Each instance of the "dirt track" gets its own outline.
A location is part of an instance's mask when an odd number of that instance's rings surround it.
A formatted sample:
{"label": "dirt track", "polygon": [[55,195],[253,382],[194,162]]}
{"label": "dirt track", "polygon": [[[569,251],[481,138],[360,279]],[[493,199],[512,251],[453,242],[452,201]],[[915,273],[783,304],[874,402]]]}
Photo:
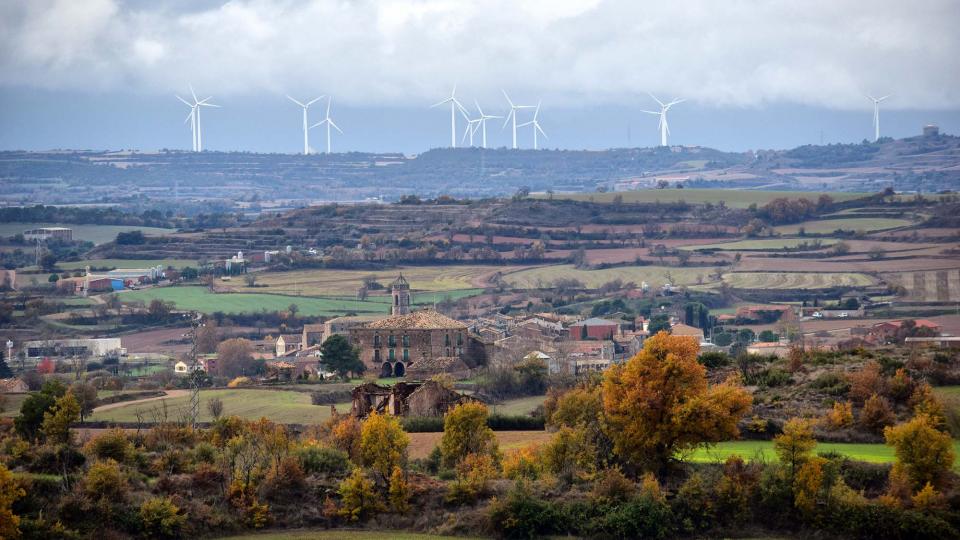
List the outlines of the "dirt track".
{"label": "dirt track", "polygon": [[189,390],[177,389],[165,391],[165,395],[137,400],[116,402],[100,406],[95,408],[93,412],[100,412],[127,406],[133,404],[137,404],[164,399],[181,397],[189,394]]}

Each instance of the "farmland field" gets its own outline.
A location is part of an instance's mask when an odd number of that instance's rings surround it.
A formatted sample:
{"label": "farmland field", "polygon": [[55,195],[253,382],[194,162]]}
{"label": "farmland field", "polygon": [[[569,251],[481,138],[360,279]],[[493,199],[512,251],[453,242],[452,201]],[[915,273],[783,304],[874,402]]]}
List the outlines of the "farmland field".
{"label": "farmland field", "polygon": [[903,287],[907,292],[906,299],[923,302],[947,302],[960,300],[960,270],[954,269],[945,269],[937,271],[921,271],[892,273],[881,275],[890,282]]}
{"label": "farmland field", "polygon": [[[722,461],[732,455],[739,455],[745,459],[760,459],[770,462],[777,460],[772,441],[728,441],[694,451],[685,458],[689,461],[704,463]],[[893,448],[884,444],[856,443],[831,443],[823,442],[817,444],[814,451],[819,453],[830,452],[836,452],[855,460],[874,463],[893,463],[895,459]],[[955,451],[960,451],[960,441],[953,442]],[[960,461],[954,464],[954,470],[960,470]]]}
{"label": "farmland field", "polygon": [[703,276],[705,282],[712,269],[706,268],[685,268],[654,266],[631,266],[592,270],[579,269],[571,265],[552,265],[521,270],[505,274],[504,279],[513,286],[523,288],[547,287],[557,279],[578,279],[588,287],[596,287],[616,279],[639,284],[645,280],[652,288],[666,284],[668,272],[672,277],[675,285],[688,285],[697,283],[698,276]]}
{"label": "farmland field", "polygon": [[780,226],[774,228],[775,232],[782,234],[798,234],[802,227],[806,233],[819,234],[831,233],[839,229],[846,231],[856,231],[861,230],[869,232],[908,226],[914,223],[908,220],[891,218],[852,218],[848,219],[833,219],[809,221],[800,223]]}
{"label": "farmland field", "polygon": [[[790,191],[771,191],[708,189],[648,189],[635,191],[596,193],[554,193],[553,199],[591,200],[597,202],[612,202],[615,197],[621,196],[624,203],[637,202],[651,203],[656,202],[676,202],[681,200],[694,204],[725,201],[726,205],[733,208],[746,208],[752,204],[763,205],[777,198],[804,198],[814,201],[824,192]],[[843,192],[833,192],[828,194],[839,202],[869,196],[869,193]],[[547,194],[537,193],[532,196],[539,198],[547,198]]]}
{"label": "farmland field", "polygon": [[754,289],[815,289],[842,286],[868,286],[874,284],[875,280],[867,274],[859,273],[834,273],[822,272],[818,273],[756,272],[735,272],[723,274],[723,280],[733,288]]}
{"label": "farmland field", "polygon": [[507,400],[499,404],[493,404],[489,406],[491,413],[495,413],[507,415],[528,415],[538,407],[544,403],[546,396],[533,396]]}
{"label": "farmland field", "polygon": [[[233,415],[252,420],[264,417],[279,423],[300,423],[305,424],[318,423],[327,419],[330,414],[330,407],[313,405],[309,393],[292,391],[251,389],[219,389],[201,391],[199,421],[208,421],[212,419],[206,409],[206,403],[210,398],[219,397],[223,402],[225,415]],[[145,421],[152,420],[151,412],[164,401],[167,406],[170,419],[178,419],[180,414],[186,412],[189,406],[189,395],[184,395],[140,403],[131,403],[102,411],[95,411],[91,417],[91,421],[137,422],[137,411],[141,412]],[[349,411],[350,403],[336,404],[339,411]]]}
{"label": "farmland field", "polygon": [[289,296],[274,294],[230,293],[212,293],[207,288],[198,286],[172,286],[120,292],[120,299],[125,302],[141,301],[148,303],[155,298],[174,303],[177,309],[198,311],[204,313],[222,312],[227,313],[250,313],[265,310],[269,311],[286,310],[289,305],[296,304],[301,314],[309,316],[335,315],[350,312],[361,313],[387,313],[383,303],[369,301],[363,302],[352,299],[332,299]]}
{"label": "farmland field", "polygon": [[[687,250],[727,250],[731,251],[736,250],[762,250],[777,251],[789,248],[794,248],[803,243],[812,244],[813,240],[802,238],[786,238],[782,239],[759,239],[701,245],[695,245],[683,246],[678,249]],[[819,239],[821,246],[826,247],[834,244],[838,241],[834,239]]]}
{"label": "farmland field", "polygon": [[443,536],[404,532],[376,530],[366,531],[362,530],[325,529],[321,530],[291,530],[276,532],[266,532],[224,537],[220,540],[383,540],[387,539],[396,540],[465,540],[478,539],[483,537]]}
{"label": "farmland field", "polygon": [[401,273],[408,280],[415,296],[418,291],[449,291],[476,288],[484,275],[499,271],[503,267],[491,266],[419,266],[380,271],[346,270],[334,270],[328,269],[282,272],[265,272],[256,274],[258,287],[251,289],[240,283],[235,284],[238,291],[247,292],[264,292],[263,285],[272,293],[289,294],[298,294],[312,296],[341,295],[353,295],[362,284],[362,280],[368,276],[375,276],[380,285],[387,286]]}
{"label": "farmland field", "polygon": [[113,241],[118,233],[135,230],[139,230],[149,236],[158,236],[173,233],[175,229],[119,225],[58,224],[54,223],[0,223],[0,236],[13,236],[29,229],[44,227],[65,227],[73,229],[73,240],[82,240],[100,244]]}
{"label": "farmland field", "polygon": [[81,269],[87,266],[99,268],[108,267],[119,269],[140,269],[153,267],[160,265],[166,268],[171,266],[175,268],[181,268],[189,266],[194,267],[198,266],[197,260],[187,259],[92,259],[83,261],[67,262],[60,262],[57,266],[65,270]]}

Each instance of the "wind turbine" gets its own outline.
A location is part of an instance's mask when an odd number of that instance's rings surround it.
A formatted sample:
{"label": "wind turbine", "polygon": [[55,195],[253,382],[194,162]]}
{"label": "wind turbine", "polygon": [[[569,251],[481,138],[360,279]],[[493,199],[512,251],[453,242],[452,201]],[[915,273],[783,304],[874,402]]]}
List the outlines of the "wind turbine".
{"label": "wind turbine", "polygon": [[193,151],[198,152],[202,151],[202,133],[200,113],[200,107],[209,107],[220,108],[220,106],[207,102],[213,97],[211,96],[202,100],[198,100],[191,84],[190,89],[193,104],[189,103],[178,95],[176,97],[182,102],[191,107],[191,112],[188,118],[192,120],[193,140]]}
{"label": "wind turbine", "polygon": [[672,106],[685,101],[684,99],[676,99],[666,104],[662,102],[652,94],[648,94],[660,105],[661,108],[660,112],[649,111],[645,110],[641,112],[660,116],[659,127],[661,135],[661,146],[668,146],[668,139],[669,129],[667,121],[667,112]]}
{"label": "wind turbine", "polygon": [[486,124],[487,120],[497,118],[503,118],[502,116],[494,115],[485,115],[481,108],[479,102],[475,100],[475,104],[478,110],[480,116],[478,117],[479,127],[482,132],[482,148],[487,148],[487,137]]}
{"label": "wind turbine", "polygon": [[539,100],[534,113],[533,119],[516,127],[524,127],[529,125],[533,126],[533,149],[536,150],[538,149],[538,132],[546,138],[547,136],[545,132],[542,129],[538,121],[538,117],[541,104]]}
{"label": "wind turbine", "polygon": [[469,137],[469,147],[473,148],[474,144],[474,136],[479,128],[480,127],[481,119],[479,118],[475,119],[471,119],[468,115],[464,114],[465,119],[467,120],[467,124],[461,143],[465,142]]}
{"label": "wind turbine", "polygon": [[502,90],[503,94],[510,106],[510,110],[503,125],[503,129],[512,120],[512,148],[517,150],[517,112],[519,109],[530,108],[534,108],[534,106],[528,105],[515,105],[504,90]]}
{"label": "wind turbine", "polygon": [[328,97],[325,119],[309,127],[311,128],[326,124],[326,130],[327,154],[331,154],[331,126],[342,134],[344,132],[338,127],[330,116],[330,112],[332,97]]}
{"label": "wind turbine", "polygon": [[309,149],[308,135],[309,131],[308,122],[308,109],[311,105],[326,96],[321,96],[309,101],[305,104],[287,95],[287,98],[302,108],[302,125],[304,141],[304,155],[309,155],[310,150]]}
{"label": "wind turbine", "polygon": [[880,108],[879,110],[880,103],[890,97],[890,95],[886,95],[879,98],[875,98],[868,94],[868,99],[872,100],[874,105],[874,114],[873,121],[875,133],[874,141],[876,142],[880,137]]}
{"label": "wind turbine", "polygon": [[177,95],[175,97],[189,107],[190,107],[190,112],[184,122],[191,122],[192,142],[192,151],[197,152],[197,131],[195,111],[196,106]]}
{"label": "wind turbine", "polygon": [[455,96],[457,85],[455,84],[449,98],[435,104],[431,105],[431,108],[439,106],[450,102],[451,130],[451,147],[456,149],[456,112],[458,108],[463,113],[465,113],[465,109]]}

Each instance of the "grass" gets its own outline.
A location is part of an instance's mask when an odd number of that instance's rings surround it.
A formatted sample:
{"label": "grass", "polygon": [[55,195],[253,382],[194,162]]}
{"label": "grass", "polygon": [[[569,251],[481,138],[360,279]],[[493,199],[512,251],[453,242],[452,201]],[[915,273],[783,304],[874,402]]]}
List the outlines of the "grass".
{"label": "grass", "polygon": [[831,273],[825,272],[809,273],[753,272],[736,272],[723,274],[723,280],[733,288],[752,289],[818,289],[842,286],[848,286],[859,287],[872,285],[876,282],[871,276],[861,273]]}
{"label": "grass", "polygon": [[809,221],[794,224],[775,227],[774,231],[781,234],[798,234],[802,227],[806,233],[817,234],[831,233],[839,229],[846,231],[874,231],[890,229],[912,225],[912,221],[902,219],[886,218],[851,218],[849,219],[832,219]]}
{"label": "grass", "polygon": [[198,267],[198,261],[193,259],[92,259],[90,260],[58,263],[58,267],[65,270],[71,270],[82,269],[87,266],[101,268],[106,267],[118,269],[140,269],[153,267],[160,265],[166,268],[171,266],[175,268],[182,268],[187,266]]}
{"label": "grass", "polygon": [[[724,250],[728,251],[739,250],[761,250],[778,251],[790,248],[794,248],[803,243],[812,244],[814,240],[802,238],[786,238],[782,239],[765,239],[745,240],[732,242],[701,245],[682,246],[679,249],[691,251],[708,250]],[[830,246],[838,241],[834,239],[819,239],[821,246]]]}
{"label": "grass", "polygon": [[[702,463],[710,463],[724,460],[731,455],[739,455],[747,460],[760,459],[773,462],[777,460],[772,441],[728,441],[705,448],[697,449],[686,457],[687,461]],[[893,448],[884,444],[874,443],[828,443],[824,442],[817,444],[814,451],[818,453],[835,452],[855,460],[873,463],[893,463],[895,459]],[[960,451],[960,441],[954,441],[955,451]],[[960,470],[960,463],[955,463],[954,470]]]}
{"label": "grass", "polygon": [[495,266],[468,265],[470,266],[428,266],[406,267],[391,270],[377,271],[324,269],[299,271],[257,273],[257,288],[247,288],[241,278],[233,285],[241,292],[263,292],[262,285],[266,285],[270,293],[295,294],[311,296],[354,295],[365,277],[375,276],[378,282],[387,288],[400,272],[409,282],[415,296],[421,296],[437,291],[448,291],[452,293],[459,290],[473,290],[478,276],[503,269]]}
{"label": "grass", "polygon": [[699,275],[706,280],[711,268],[685,268],[654,266],[628,266],[594,270],[579,269],[571,265],[552,265],[521,270],[507,274],[503,277],[510,285],[521,288],[532,288],[549,287],[556,279],[578,279],[588,287],[595,288],[603,284],[617,279],[638,284],[645,281],[653,288],[667,283],[667,273],[672,276],[674,285],[686,285],[695,284]]}
{"label": "grass", "polygon": [[101,244],[115,240],[117,233],[135,230],[141,230],[145,235],[156,236],[173,233],[174,229],[117,225],[88,225],[53,223],[0,223],[0,236],[12,236],[22,233],[26,230],[42,227],[67,227],[73,229],[73,240],[80,240],[89,241],[95,244]]}
{"label": "grass", "polygon": [[204,313],[222,312],[227,313],[250,313],[262,311],[284,311],[292,304],[297,304],[300,314],[307,316],[323,316],[338,315],[350,312],[361,314],[386,314],[387,310],[384,303],[358,300],[299,297],[271,294],[237,293],[212,293],[207,288],[198,286],[177,286],[173,287],[160,287],[119,293],[121,300],[125,302],[141,301],[148,303],[155,298],[174,303],[178,309],[198,311]]}
{"label": "grass", "polygon": [[506,400],[504,402],[490,406],[491,413],[496,413],[506,415],[527,415],[534,411],[536,408],[544,403],[546,396],[534,396],[528,397]]}
{"label": "grass", "polygon": [[[319,406],[311,404],[310,393],[292,391],[252,389],[219,389],[202,391],[200,398],[201,403],[199,421],[208,421],[212,420],[206,409],[206,402],[213,397],[219,397],[224,403],[224,414],[237,416],[247,419],[254,420],[264,417],[279,423],[315,424],[326,420],[330,414],[329,406]],[[144,420],[152,420],[151,411],[155,410],[162,402],[166,402],[170,419],[176,419],[189,408],[189,396],[185,395],[138,403],[134,403],[95,413],[91,417],[91,421],[137,422],[137,411],[143,412]],[[341,403],[336,405],[339,411],[349,411],[350,403]]]}
{"label": "grass", "polygon": [[[725,202],[728,207],[737,208],[746,208],[753,204],[761,206],[777,198],[804,198],[814,201],[825,192],[791,191],[766,191],[731,189],[648,189],[635,191],[598,193],[561,193],[552,195],[554,199],[588,200],[596,202],[612,202],[615,197],[620,196],[625,203],[638,202],[648,203],[659,202],[676,202],[682,200],[688,203],[696,204]],[[830,192],[829,195],[837,202],[859,198],[871,195],[867,193],[843,192]],[[537,198],[547,198],[547,194],[540,193],[532,195]]]}
{"label": "grass", "polygon": [[395,531],[364,530],[343,530],[339,529],[331,530],[299,530],[257,533],[226,537],[222,537],[222,540],[361,540],[382,540],[386,539],[397,540],[465,540],[478,539],[483,537],[443,536],[437,536],[424,534]]}

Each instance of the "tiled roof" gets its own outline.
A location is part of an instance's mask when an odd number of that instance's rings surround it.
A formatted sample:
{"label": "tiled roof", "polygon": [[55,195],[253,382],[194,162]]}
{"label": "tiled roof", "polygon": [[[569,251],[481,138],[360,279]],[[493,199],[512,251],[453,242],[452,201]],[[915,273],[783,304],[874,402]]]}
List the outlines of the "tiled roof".
{"label": "tiled roof", "polygon": [[421,310],[404,315],[393,316],[367,324],[364,328],[373,329],[467,329],[466,325],[439,313],[433,310]]}
{"label": "tiled roof", "polygon": [[607,320],[599,318],[591,318],[581,321],[570,326],[616,326],[619,324],[616,322]]}
{"label": "tiled roof", "polygon": [[704,334],[703,330],[686,324],[679,323],[672,326],[671,330],[671,334],[677,336],[701,336]]}

